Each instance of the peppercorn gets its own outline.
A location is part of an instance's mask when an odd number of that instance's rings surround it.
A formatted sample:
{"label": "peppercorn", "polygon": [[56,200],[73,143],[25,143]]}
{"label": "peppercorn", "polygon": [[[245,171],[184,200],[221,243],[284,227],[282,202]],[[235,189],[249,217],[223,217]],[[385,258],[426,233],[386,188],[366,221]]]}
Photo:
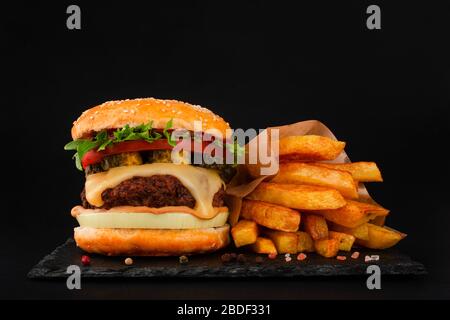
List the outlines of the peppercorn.
{"label": "peppercorn", "polygon": [[263,262],[263,258],[261,256],[257,256],[255,259],[255,261],[257,264],[261,264]]}
{"label": "peppercorn", "polygon": [[242,254],[238,254],[237,257],[237,261],[241,263],[245,263],[246,261],[247,260],[245,255],[241,253]]}
{"label": "peppercorn", "polygon": [[221,257],[221,261],[225,263],[228,262],[230,262],[232,259],[231,254],[227,253],[223,254]]}
{"label": "peppercorn", "polygon": [[184,264],[188,263],[189,260],[187,256],[185,255],[183,255],[179,257],[179,262],[180,264]]}
{"label": "peppercorn", "polygon": [[85,266],[91,265],[90,264],[90,257],[86,255],[83,255],[81,258],[81,263]]}

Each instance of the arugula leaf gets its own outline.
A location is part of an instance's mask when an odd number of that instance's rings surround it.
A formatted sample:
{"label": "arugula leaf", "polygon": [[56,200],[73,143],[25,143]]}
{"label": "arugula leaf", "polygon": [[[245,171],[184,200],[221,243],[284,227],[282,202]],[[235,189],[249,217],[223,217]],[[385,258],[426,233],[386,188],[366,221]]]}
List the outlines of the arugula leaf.
{"label": "arugula leaf", "polygon": [[165,127],[163,131],[163,135],[166,137],[168,142],[170,146],[175,147],[176,145],[176,141],[174,140],[172,140],[171,133],[168,132],[168,130],[172,128],[173,124],[173,119],[172,119],[167,122]]}
{"label": "arugula leaf", "polygon": [[85,154],[85,153],[94,148],[98,145],[98,142],[84,139],[81,139],[73,141],[65,145],[64,149],[67,150],[76,150],[76,152],[74,156],[77,169],[81,171],[83,171],[82,165],[81,164],[81,160]]}
{"label": "arugula leaf", "polygon": [[78,153],[75,153],[74,155],[76,166],[77,169],[81,171],[83,171],[82,164],[81,166],[81,161]]}
{"label": "arugula leaf", "polygon": [[98,146],[99,146],[97,150],[100,151],[104,150],[108,145],[112,143],[112,139],[111,138],[110,139],[106,130],[103,130],[97,134],[94,140],[95,141],[96,141]]}
{"label": "arugula leaf", "polygon": [[98,151],[102,151],[106,149],[106,147],[112,143],[113,143],[113,139],[108,138],[108,139],[104,141],[104,142],[100,144],[97,150]]}
{"label": "arugula leaf", "polygon": [[123,141],[138,140],[145,140],[145,138],[146,137],[140,136],[144,134],[140,133],[132,133],[134,132],[131,133],[123,139]]}
{"label": "arugula leaf", "polygon": [[124,128],[118,129],[114,132],[113,131],[114,138],[114,142],[120,142],[125,141],[127,137],[131,135],[133,132],[133,130],[128,124],[123,127]]}
{"label": "arugula leaf", "polygon": [[108,134],[106,130],[103,130],[101,131],[96,135],[95,140],[99,141],[103,141],[107,139],[108,139]]}
{"label": "arugula leaf", "polygon": [[152,138],[153,140],[157,140],[161,138],[162,136],[161,134],[157,132],[153,132],[152,134]]}
{"label": "arugula leaf", "polygon": [[137,132],[142,133],[147,132],[152,130],[152,127],[153,121],[150,121],[146,124],[142,124],[135,127],[134,126],[134,131]]}
{"label": "arugula leaf", "polygon": [[73,141],[72,141],[68,143],[64,146],[64,150],[76,150],[81,140],[75,140]]}
{"label": "arugula leaf", "polygon": [[77,152],[80,158],[81,159],[82,159],[85,153],[98,146],[98,141],[84,140],[78,145],[77,150]]}
{"label": "arugula leaf", "polygon": [[110,135],[107,130],[103,130],[97,133],[97,134],[92,140],[84,139],[80,139],[69,142],[64,147],[65,150],[76,150],[74,157],[77,168],[81,171],[83,171],[81,161],[86,153],[91,150],[97,148],[97,151],[105,150],[108,146],[125,141],[139,140],[143,140],[151,143],[156,140],[160,139],[164,136],[172,147],[176,146],[176,140],[172,140],[171,134],[169,131],[173,126],[173,118],[167,122],[162,134],[153,130],[152,125],[153,125],[153,121],[133,127],[130,127],[128,124],[121,128],[116,130]]}

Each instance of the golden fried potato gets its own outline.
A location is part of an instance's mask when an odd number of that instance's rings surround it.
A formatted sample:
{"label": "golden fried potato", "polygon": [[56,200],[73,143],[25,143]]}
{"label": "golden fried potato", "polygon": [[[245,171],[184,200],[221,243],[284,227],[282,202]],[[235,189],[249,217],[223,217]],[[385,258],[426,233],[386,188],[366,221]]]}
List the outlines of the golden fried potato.
{"label": "golden fried potato", "polygon": [[289,208],[260,201],[252,200],[246,200],[244,199],[242,203],[241,212],[241,216],[245,219],[252,220],[261,225],[271,229],[289,232],[294,232],[298,230],[301,218],[301,216],[299,212]]}
{"label": "golden fried potato", "polygon": [[320,186],[338,190],[344,197],[351,199],[358,199],[358,187],[350,173],[344,171],[336,170],[299,162],[289,162],[287,163],[281,163],[279,167],[279,173],[269,182],[276,183],[301,184]]}
{"label": "golden fried potato", "polygon": [[374,218],[378,216],[385,216],[389,214],[389,210],[377,205],[359,202],[348,200],[345,206],[337,209],[331,210],[323,210],[315,211],[313,212],[323,216],[327,220],[346,227],[353,228],[365,223]]}
{"label": "golden fried potato", "polygon": [[298,231],[297,234],[298,235],[298,239],[297,252],[313,252],[315,251],[314,246],[314,242],[310,235],[306,232]]}
{"label": "golden fried potato", "polygon": [[339,250],[339,241],[335,239],[318,239],[320,240],[315,240],[314,243],[315,249],[317,253],[327,258],[333,257],[336,256]]}
{"label": "golden fried potato", "polygon": [[314,165],[322,166],[327,168],[349,172],[352,176],[354,180],[361,182],[382,182],[383,180],[380,171],[375,162],[356,162],[352,163],[341,163],[337,164],[327,163],[314,163]]}
{"label": "golden fried potato", "polygon": [[267,229],[263,229],[262,233],[272,240],[276,248],[278,253],[297,253],[298,236],[296,232],[287,232]]}
{"label": "golden fried potato", "polygon": [[286,184],[281,184],[266,182],[261,182],[254,191],[247,196],[247,199],[263,201],[295,209],[313,210],[336,209],[344,206],[347,203],[340,193],[336,190],[322,187],[302,185]]}
{"label": "golden fried potato", "polygon": [[335,239],[339,241],[339,250],[346,251],[350,251],[355,241],[355,237],[352,235],[334,231],[329,231],[329,238],[331,239]]}
{"label": "golden fried potato", "polygon": [[370,223],[378,226],[384,226],[385,224],[386,216],[378,216],[376,217],[370,221]]}
{"label": "golden fried potato", "polygon": [[345,146],[345,142],[337,141],[325,137],[314,135],[305,135],[303,136],[291,136],[283,138],[279,140],[279,157],[281,162],[290,161],[310,161],[333,160],[342,152]]}
{"label": "golden fried potato", "polygon": [[328,228],[326,220],[321,216],[317,215],[309,214],[303,216],[303,222],[304,230],[315,240],[326,238],[328,238]]}
{"label": "golden fried potato", "polygon": [[369,232],[368,228],[367,223],[364,223],[356,227],[352,228],[345,227],[334,223],[329,223],[329,228],[333,231],[335,231],[351,235],[355,237],[357,239],[365,240],[369,240]]}
{"label": "golden fried potato", "polygon": [[272,254],[270,253],[276,254],[278,253],[274,244],[272,240],[267,238],[261,237],[257,237],[256,242],[250,245],[252,249],[255,253],[266,254]]}
{"label": "golden fried potato", "polygon": [[367,224],[369,232],[369,239],[365,240],[357,239],[356,242],[358,244],[371,249],[386,249],[391,247],[397,244],[401,240],[407,235],[400,232],[390,228],[377,226],[369,223]]}
{"label": "golden fried potato", "polygon": [[250,244],[255,243],[258,236],[258,229],[257,225],[254,221],[244,220],[240,220],[231,230],[231,234],[234,241],[236,247],[239,247]]}

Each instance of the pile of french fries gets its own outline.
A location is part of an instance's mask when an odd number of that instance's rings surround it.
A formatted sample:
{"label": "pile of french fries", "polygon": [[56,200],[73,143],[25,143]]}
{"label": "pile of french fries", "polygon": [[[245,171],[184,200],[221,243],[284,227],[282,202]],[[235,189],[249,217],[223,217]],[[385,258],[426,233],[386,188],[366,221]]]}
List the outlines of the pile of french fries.
{"label": "pile of french fries", "polygon": [[[337,256],[340,250],[351,251],[355,244],[372,249],[384,249],[394,246],[406,235],[383,225],[389,211],[381,206],[359,201],[358,184],[364,182],[381,182],[383,178],[375,162],[337,163],[322,162],[336,159],[345,147],[345,143],[320,136],[306,135],[304,136],[291,136],[279,140],[279,153],[280,165],[278,174],[262,183],[243,200],[239,221],[232,228],[231,233],[236,247],[249,246],[254,252],[264,254],[290,254],[314,252],[329,258]],[[259,166],[248,166],[249,174],[254,178],[259,176]]]}

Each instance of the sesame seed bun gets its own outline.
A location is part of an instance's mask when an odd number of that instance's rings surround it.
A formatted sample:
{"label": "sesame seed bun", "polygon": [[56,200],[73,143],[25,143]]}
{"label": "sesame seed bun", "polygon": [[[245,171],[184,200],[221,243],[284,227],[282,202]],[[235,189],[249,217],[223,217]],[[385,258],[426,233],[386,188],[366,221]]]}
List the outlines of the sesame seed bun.
{"label": "sesame seed bun", "polygon": [[168,121],[173,119],[173,129],[185,129],[190,131],[194,131],[194,121],[201,121],[203,131],[214,129],[218,130],[224,137],[227,137],[226,130],[230,128],[228,123],[223,119],[209,110],[200,106],[173,100],[163,100],[152,98],[143,98],[130,100],[110,101],[86,110],[73,124],[71,132],[73,140],[90,137],[94,133],[106,129],[112,129],[121,128],[126,125],[135,126],[153,121],[153,128],[159,129],[163,129]]}
{"label": "sesame seed bun", "polygon": [[78,227],[74,229],[74,237],[78,247],[89,253],[94,253],[112,256],[174,256],[186,254],[192,254],[213,252],[226,246],[229,242],[229,225],[227,224],[221,227],[196,229],[101,229],[86,227]]}

